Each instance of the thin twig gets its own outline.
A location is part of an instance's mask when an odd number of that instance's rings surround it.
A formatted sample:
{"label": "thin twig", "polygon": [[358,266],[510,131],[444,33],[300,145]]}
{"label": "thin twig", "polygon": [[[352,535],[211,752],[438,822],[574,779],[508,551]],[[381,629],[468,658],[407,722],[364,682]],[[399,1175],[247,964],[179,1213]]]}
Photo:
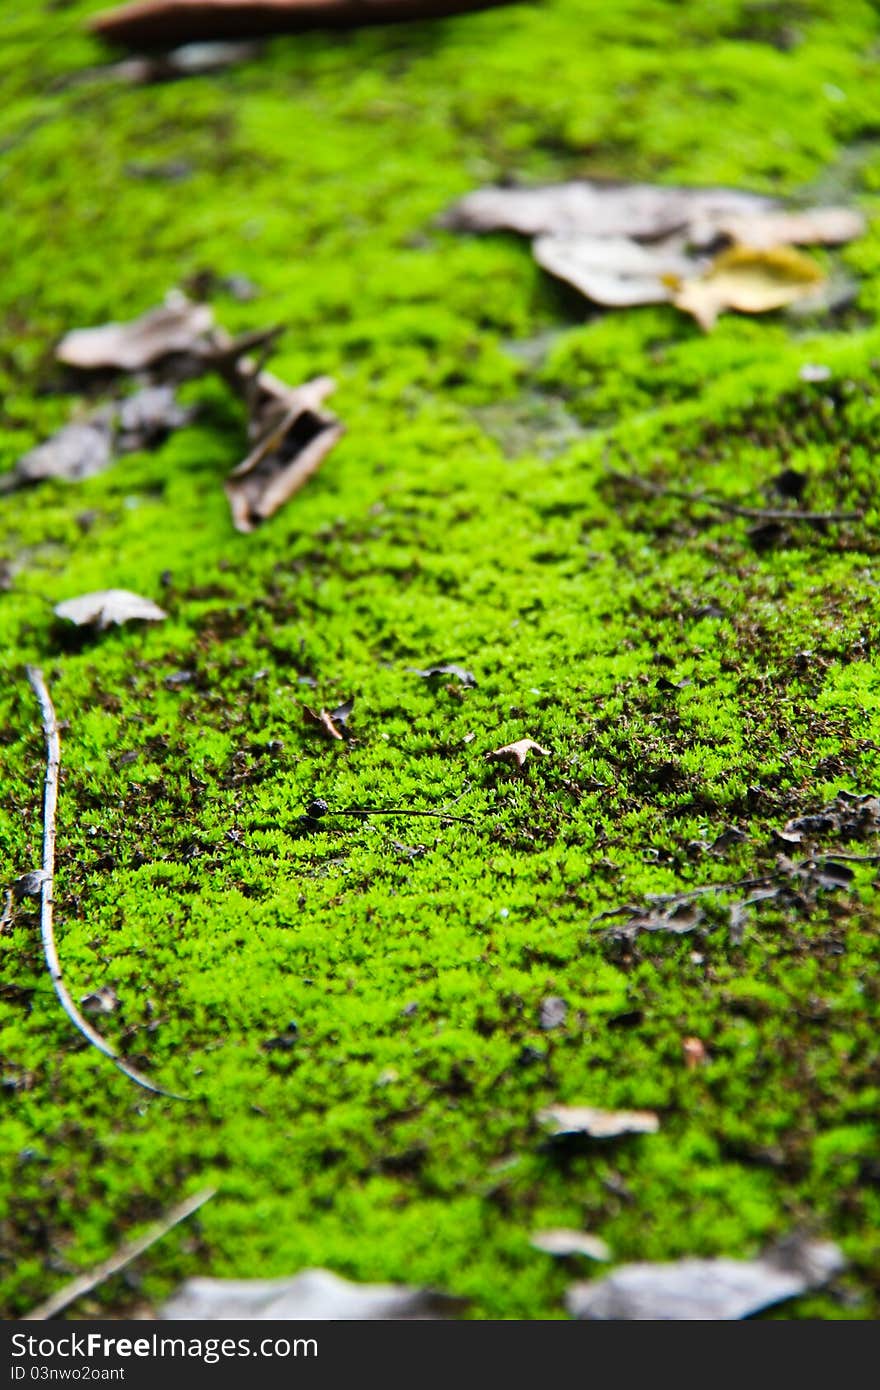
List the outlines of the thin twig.
{"label": "thin twig", "polygon": [[40,888],[40,919],[42,943],[47,967],[57,997],[69,1019],[83,1036],[135,1083],[149,1091],[175,1099],[186,1099],[153,1083],[120,1057],[109,1043],[95,1031],[78,1010],[63,981],[53,928],[53,892],[55,857],[56,821],[60,764],[60,737],[56,714],[41,669],[28,666],[26,671],[29,682],[39,701],[47,755],[44,791],[42,882]]}
{"label": "thin twig", "polygon": [[23,1320],[50,1320],[85,1294],[89,1293],[138,1257],[215,1195],[217,1189],[207,1188],[182,1201],[168,1211],[166,1215],[151,1225],[141,1237],[125,1243],[113,1254],[90,1271],[76,1277],[55,1294],[23,1316]]}
{"label": "thin twig", "polygon": [[748,519],[769,522],[797,521],[811,523],[835,522],[860,520],[864,517],[861,511],[839,511],[817,512],[783,508],[754,508],[702,493],[693,493],[681,488],[660,486],[636,475],[623,474],[615,470],[609,470],[609,476],[617,481],[659,498],[670,497],[697,505],[704,505],[716,510]]}
{"label": "thin twig", "polygon": [[458,822],[470,825],[476,824],[472,818],[459,816],[450,813],[416,809],[392,808],[349,808],[342,810],[328,810],[323,812],[323,816],[356,816],[365,817],[373,815],[390,816],[426,817]]}

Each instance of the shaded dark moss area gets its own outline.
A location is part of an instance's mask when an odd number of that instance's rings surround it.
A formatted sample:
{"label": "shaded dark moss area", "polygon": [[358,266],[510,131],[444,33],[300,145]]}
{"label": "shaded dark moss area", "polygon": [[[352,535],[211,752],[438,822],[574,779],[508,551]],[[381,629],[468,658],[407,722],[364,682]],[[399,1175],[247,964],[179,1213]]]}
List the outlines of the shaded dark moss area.
{"label": "shaded dark moss area", "polygon": [[[136,314],[196,275],[229,331],[286,323],[271,369],[292,383],[328,371],[348,434],[304,491],[252,536],[233,532],[221,481],[245,450],[244,419],[218,385],[188,385],[197,423],[81,485],[50,484],[0,498],[0,757],[3,881],[38,865],[43,747],[24,663],[43,665],[65,727],[56,896],[60,956],[75,999],[109,985],[119,1003],[97,1023],[139,1069],[193,1098],[186,1105],[139,1092],[72,1032],[54,1000],[29,903],[0,937],[4,1107],[0,1277],[6,1314],[23,1312],[195,1187],[216,1182],[219,1194],[190,1222],[74,1311],[127,1310],[160,1300],[187,1274],[276,1277],[320,1264],[356,1279],[425,1282],[469,1298],[476,1317],[558,1317],[572,1270],[529,1246],[536,1228],[574,1225],[603,1235],[619,1260],[750,1254],[794,1228],[839,1240],[850,1266],[831,1290],[786,1305],[783,1317],[868,1318],[878,1315],[878,841],[871,824],[813,826],[798,843],[778,838],[789,821],[877,787],[880,746],[876,490],[880,277],[877,230],[826,261],[853,293],[824,316],[724,317],[708,339],[670,308],[599,314],[557,290],[513,237],[455,238],[434,221],[448,201],[480,182],[587,175],[735,185],[787,196],[843,197],[878,215],[880,104],[868,57],[879,39],[873,6],[636,3],[592,8],[567,0],[349,36],[311,35],[269,43],[259,59],[222,74],[138,89],[77,75],[103,58],[79,25],[101,3],[32,3],[4,21],[0,232],[9,262],[0,287],[3,467],[66,420],[80,397],[51,357],[66,329]],[[661,1132],[573,1149],[547,1145],[533,1115],[551,1101],[658,1109]],[[50,608],[62,598],[122,586],[161,602],[167,622],[83,640],[59,629]],[[691,894],[687,932],[620,929],[657,896]],[[761,520],[706,504],[706,496],[741,508],[858,514],[848,521]],[[316,798],[333,810],[400,807],[468,818],[308,816]],[[483,755],[524,736],[551,750],[518,771]],[[343,741],[327,739],[303,715],[355,699]],[[785,890],[732,915],[744,883],[776,876]],[[473,673],[477,684],[417,673],[451,662]],[[242,304],[222,286],[244,274],[259,296]],[[547,998],[565,1000],[564,1018],[548,1028]],[[707,1058],[689,1067],[685,1040],[697,1038]]]}

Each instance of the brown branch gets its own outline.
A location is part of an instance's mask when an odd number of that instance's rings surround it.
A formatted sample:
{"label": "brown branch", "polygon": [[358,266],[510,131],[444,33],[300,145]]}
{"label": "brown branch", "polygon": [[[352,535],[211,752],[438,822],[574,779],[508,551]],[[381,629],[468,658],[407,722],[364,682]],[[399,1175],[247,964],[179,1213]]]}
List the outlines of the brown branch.
{"label": "brown branch", "polygon": [[23,1320],[47,1320],[53,1318],[74,1302],[100,1285],[138,1257],[215,1195],[216,1189],[208,1188],[186,1199],[170,1209],[164,1217],[152,1224],[142,1236],[123,1245],[112,1255],[88,1272],[76,1277],[55,1294],[23,1316]]}
{"label": "brown branch", "polygon": [[26,671],[29,682],[39,702],[46,745],[46,766],[44,790],[42,881],[40,887],[40,921],[42,942],[46,964],[57,997],[69,1019],[90,1044],[107,1057],[130,1079],[146,1090],[175,1099],[186,1099],[162,1088],[145,1077],[118,1055],[111,1045],[93,1029],[77,1008],[64,983],[55,939],[53,921],[53,892],[55,859],[56,821],[60,764],[60,737],[56,714],[41,669],[28,666]]}
{"label": "brown branch", "polygon": [[354,28],[378,24],[423,20],[493,7],[510,0],[136,0],[119,8],[98,14],[89,21],[89,27],[107,41],[133,49],[168,48],[189,42],[246,37],[323,28]]}
{"label": "brown branch", "polygon": [[622,474],[615,470],[609,470],[609,476],[616,481],[653,496],[661,498],[673,498],[697,505],[707,506],[719,511],[752,520],[768,522],[798,521],[812,523],[851,521],[863,519],[862,511],[836,511],[818,512],[784,508],[754,508],[699,492],[692,492],[674,487],[662,487],[636,475]]}

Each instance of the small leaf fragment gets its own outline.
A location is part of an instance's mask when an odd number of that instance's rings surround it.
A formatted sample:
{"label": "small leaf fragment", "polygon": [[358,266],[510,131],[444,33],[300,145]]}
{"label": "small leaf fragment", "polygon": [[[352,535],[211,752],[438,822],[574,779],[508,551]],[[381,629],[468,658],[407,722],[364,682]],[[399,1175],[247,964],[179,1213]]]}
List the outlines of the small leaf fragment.
{"label": "small leaf fragment", "polygon": [[598,1139],[612,1138],[630,1133],[643,1134],[656,1133],[660,1127],[659,1117],[653,1111],[610,1111],[588,1106],[554,1105],[541,1110],[537,1117],[538,1121],[548,1129],[553,1137],[572,1135],[582,1135]]}
{"label": "small leaf fragment", "polygon": [[560,1228],[555,1228],[536,1232],[531,1238],[531,1245],[542,1252],[560,1257],[579,1255],[598,1261],[609,1261],[613,1256],[608,1244],[600,1238],[585,1232]]}
{"label": "small leaf fragment", "polygon": [[527,758],[531,754],[542,756],[552,756],[549,750],[545,749],[531,738],[525,738],[515,742],[501,747],[485,754],[486,760],[499,760],[511,762],[519,768],[523,768]]}

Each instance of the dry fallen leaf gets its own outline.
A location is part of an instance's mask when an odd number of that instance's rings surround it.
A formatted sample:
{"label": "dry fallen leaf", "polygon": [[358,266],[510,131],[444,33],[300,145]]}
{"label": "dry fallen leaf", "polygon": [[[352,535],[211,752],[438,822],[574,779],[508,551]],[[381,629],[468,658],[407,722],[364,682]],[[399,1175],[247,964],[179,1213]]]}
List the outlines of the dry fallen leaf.
{"label": "dry fallen leaf", "polygon": [[448,664],[435,665],[424,669],[410,668],[413,673],[425,679],[431,679],[447,675],[454,677],[463,687],[474,688],[478,684],[474,674],[454,663]]}
{"label": "dry fallen leaf", "polygon": [[755,1260],[711,1259],[687,1259],[665,1264],[636,1263],[622,1266],[601,1280],[574,1284],[566,1293],[567,1310],[574,1318],[600,1320],[734,1320],[744,1318],[764,1308],[824,1284],[845,1266],[840,1250],[831,1243],[796,1240]]}
{"label": "dry fallen leaf", "polygon": [[531,1239],[531,1245],[542,1252],[561,1257],[580,1255],[598,1261],[606,1261],[611,1259],[612,1253],[606,1242],[596,1236],[579,1231],[560,1228],[536,1232]]}
{"label": "dry fallen leaf", "polygon": [[442,219],[444,225],[455,230],[482,232],[509,230],[533,237],[549,234],[592,237],[621,237],[651,241],[683,231],[702,245],[708,227],[715,227],[721,219],[758,214],[776,206],[770,199],[738,190],[690,188],[636,184],[606,184],[576,181],[568,183],[531,188],[515,187],[489,187],[471,192],[450,208]]}
{"label": "dry fallen leaf", "polygon": [[209,337],[214,326],[214,316],[209,306],[192,302],[177,290],[166,296],[164,304],[129,322],[111,323],[91,329],[74,330],[63,338],[56,349],[56,358],[66,365],[85,370],[102,369],[138,371],[172,354],[197,352],[209,343]]}
{"label": "dry fallen leaf", "polygon": [[52,478],[70,481],[77,481],[93,476],[107,468],[112,460],[112,434],[110,418],[103,416],[80,422],[73,422],[63,427],[55,434],[20,458],[14,470],[3,477],[3,490]]}
{"label": "dry fallen leaf", "polygon": [[60,603],[52,610],[60,618],[68,620],[79,626],[93,626],[103,630],[115,624],[120,625],[132,620],[147,621],[158,621],[167,617],[166,613],[150,600],[129,591],[112,589],[84,595]]}
{"label": "dry fallen leaf", "polygon": [[534,754],[542,756],[551,756],[550,750],[546,749],[530,738],[525,738],[515,742],[501,747],[485,754],[487,760],[501,760],[513,763],[519,768],[523,768],[528,754]]}
{"label": "dry fallen leaf", "polygon": [[289,1279],[261,1280],[232,1280],[191,1277],[158,1311],[159,1318],[169,1320],[368,1320],[427,1319],[450,1316],[461,1310],[464,1302],[430,1290],[404,1286],[359,1284],[350,1282],[325,1269],[308,1269]]}
{"label": "dry fallen leaf", "polygon": [[595,303],[610,307],[622,307],[670,301],[671,293],[669,277],[684,279],[697,274],[701,266],[700,262],[686,255],[683,240],[679,237],[644,245],[628,237],[605,237],[542,235],[533,242],[533,252],[536,262],[552,274],[570,284]]}
{"label": "dry fallen leaf", "polygon": [[741,245],[722,252],[702,275],[694,279],[671,283],[672,302],[681,310],[692,315],[704,330],[710,330],[721,312],[728,308],[752,314],[778,309],[815,293],[825,277],[816,263],[790,246],[758,251]]}
{"label": "dry fallen leaf", "polygon": [[653,1111],[609,1111],[587,1106],[556,1105],[541,1110],[536,1118],[548,1128],[554,1137],[580,1134],[597,1139],[612,1138],[631,1133],[656,1133],[660,1127],[659,1117]]}
{"label": "dry fallen leaf", "polygon": [[762,250],[785,245],[840,245],[858,237],[865,232],[865,219],[857,211],[839,207],[826,207],[792,212],[772,211],[721,218],[717,224],[717,233],[754,250]]}
{"label": "dry fallen leaf", "polygon": [[308,706],[303,707],[304,716],[306,723],[321,730],[325,735],[336,740],[343,741],[343,736],[339,727],[345,728],[353,707],[353,700],[348,700],[330,712],[322,708],[319,712]]}
{"label": "dry fallen leaf", "polygon": [[245,533],[270,516],[304,484],[343,435],[344,428],[335,416],[321,408],[323,400],[336,386],[331,378],[319,377],[295,388],[289,388],[268,373],[260,372],[254,378],[254,402],[251,434],[257,439],[250,453],[230,474],[225,485],[236,529]]}

